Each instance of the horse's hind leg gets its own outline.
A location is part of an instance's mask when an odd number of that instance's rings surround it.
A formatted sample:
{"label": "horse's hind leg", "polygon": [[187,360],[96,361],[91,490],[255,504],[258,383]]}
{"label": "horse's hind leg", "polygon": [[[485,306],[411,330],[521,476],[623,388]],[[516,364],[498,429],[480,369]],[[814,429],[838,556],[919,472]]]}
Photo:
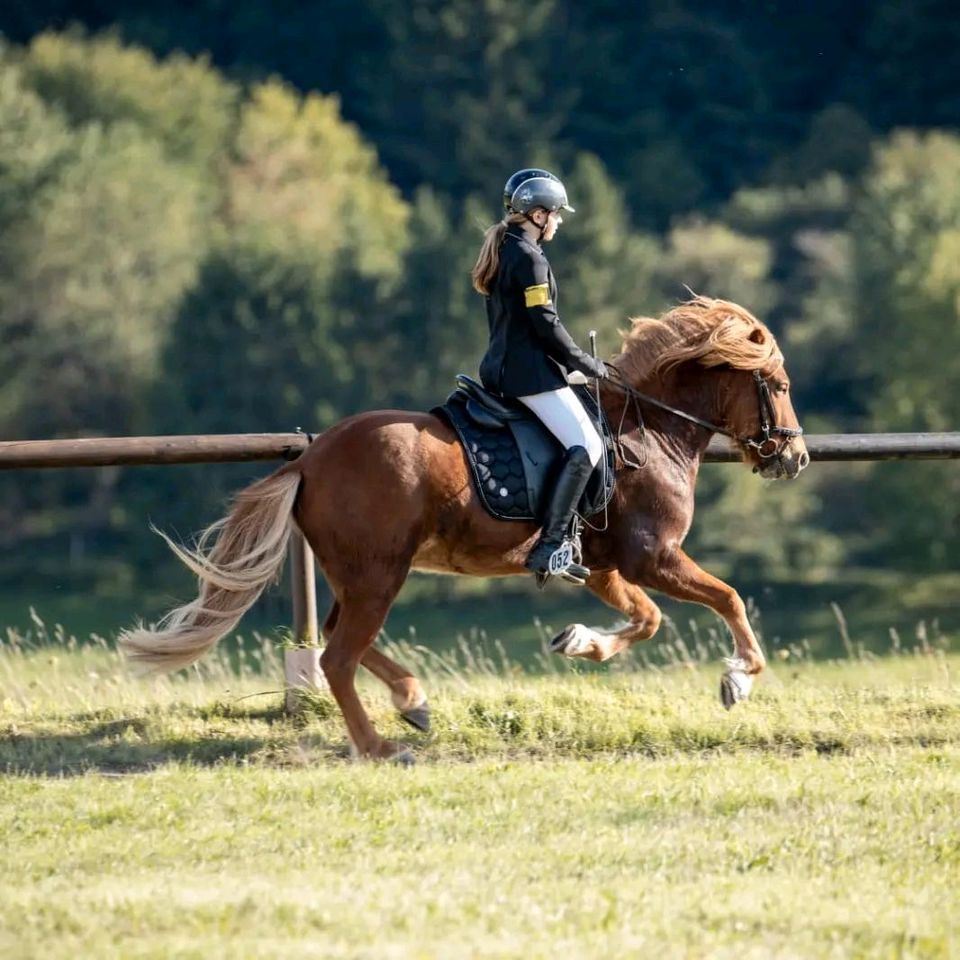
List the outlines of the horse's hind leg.
{"label": "horse's hind leg", "polygon": [[406,669],[375,648],[370,646],[361,660],[363,666],[385,683],[390,691],[393,704],[404,721],[422,732],[430,732],[430,710],[426,696],[417,678]]}
{"label": "horse's hind leg", "polygon": [[[400,745],[385,741],[377,732],[364,709],[355,688],[355,678],[357,667],[376,638],[399,587],[388,591],[381,588],[375,592],[345,591],[338,600],[338,606],[321,660],[321,665],[330,689],[342,712],[354,751],[357,756],[376,759],[390,759],[404,752]],[[328,616],[324,631],[332,619]]]}
{"label": "horse's hind leg", "polygon": [[607,660],[637,642],[649,639],[657,632],[661,619],[661,613],[658,607],[642,589],[626,580],[617,570],[593,573],[587,580],[587,587],[607,604],[625,614],[629,619],[629,623],[618,631],[603,631],[577,623],[569,626],[550,641],[551,651],[570,657],[582,658],[600,662]]}
{"label": "horse's hind leg", "polygon": [[[403,720],[422,732],[429,732],[430,724],[430,711],[426,696],[417,678],[406,669],[372,646],[362,656],[359,662],[386,685],[390,691],[393,704]],[[328,640],[336,625],[340,611],[339,601],[335,601],[323,625],[323,634]]]}

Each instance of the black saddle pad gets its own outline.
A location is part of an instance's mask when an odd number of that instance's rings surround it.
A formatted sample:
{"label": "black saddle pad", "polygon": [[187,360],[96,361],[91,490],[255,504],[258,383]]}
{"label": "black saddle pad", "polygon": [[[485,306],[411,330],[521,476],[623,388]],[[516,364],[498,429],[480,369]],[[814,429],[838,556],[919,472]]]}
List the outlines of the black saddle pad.
{"label": "black saddle pad", "polygon": [[[509,520],[540,521],[565,453],[563,447],[530,411],[518,402],[494,397],[492,409],[483,404],[484,389],[467,377],[458,377],[464,385],[453,392],[444,404],[430,411],[448,422],[457,434],[464,448],[475,487],[485,508],[495,517]],[[606,454],[594,470],[579,506],[580,515],[589,517],[603,509],[613,495],[615,459],[609,427],[601,409],[599,417]],[[596,423],[598,416],[597,403],[586,386],[572,388]]]}

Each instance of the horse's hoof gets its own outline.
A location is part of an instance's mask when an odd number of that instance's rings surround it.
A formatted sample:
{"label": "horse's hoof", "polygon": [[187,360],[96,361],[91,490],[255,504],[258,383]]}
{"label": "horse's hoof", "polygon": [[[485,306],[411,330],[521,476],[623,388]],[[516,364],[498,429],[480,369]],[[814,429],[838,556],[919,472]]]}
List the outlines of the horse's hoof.
{"label": "horse's hoof", "polygon": [[415,766],[416,762],[414,754],[409,750],[403,750],[390,758],[391,763],[407,768]]}
{"label": "horse's hoof", "polygon": [[744,661],[739,658],[728,658],[724,661],[728,664],[729,669],[722,675],[720,683],[720,696],[723,707],[728,710],[738,703],[748,698],[752,689],[753,681],[751,676],[743,669],[745,665]]}
{"label": "horse's hoof", "polygon": [[400,717],[407,723],[419,731],[425,733],[429,733],[431,724],[430,707],[426,701],[417,707],[404,711],[400,711]]}
{"label": "horse's hoof", "polygon": [[574,639],[577,632],[578,625],[574,624],[569,626],[551,639],[549,643],[549,648],[551,652],[563,655],[567,654],[567,648]]}
{"label": "horse's hoof", "polygon": [[596,641],[596,632],[582,624],[571,624],[549,642],[549,648],[552,652],[569,657],[584,656],[592,650]]}
{"label": "horse's hoof", "polygon": [[736,689],[729,675],[725,674],[721,677],[720,686],[720,697],[722,705],[725,709],[730,710],[738,701]]}

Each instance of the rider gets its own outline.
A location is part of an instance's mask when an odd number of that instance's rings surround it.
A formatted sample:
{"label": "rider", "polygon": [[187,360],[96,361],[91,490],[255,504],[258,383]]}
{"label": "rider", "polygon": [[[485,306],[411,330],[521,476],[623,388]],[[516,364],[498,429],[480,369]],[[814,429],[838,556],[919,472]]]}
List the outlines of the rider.
{"label": "rider", "polygon": [[563,466],[548,503],[540,539],[527,557],[526,567],[543,578],[551,572],[550,558],[556,554],[552,572],[566,572],[583,581],[591,571],[575,563],[561,570],[564,547],[576,509],[593,469],[605,451],[598,431],[566,379],[571,370],[604,380],[608,375],[604,363],[581,350],[561,323],[556,310],[557,292],[555,278],[539,244],[552,240],[562,220],[560,210],[572,212],[563,183],[547,170],[528,168],[513,173],[504,186],[504,219],[488,228],[472,276],[474,288],[485,296],[491,341],[479,369],[484,387],[505,397],[515,398],[528,407],[567,450]]}

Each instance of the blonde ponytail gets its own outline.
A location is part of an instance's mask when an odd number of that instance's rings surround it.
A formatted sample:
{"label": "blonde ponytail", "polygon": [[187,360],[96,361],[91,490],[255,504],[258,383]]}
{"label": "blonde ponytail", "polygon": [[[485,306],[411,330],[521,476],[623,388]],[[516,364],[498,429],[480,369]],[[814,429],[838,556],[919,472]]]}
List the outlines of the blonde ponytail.
{"label": "blonde ponytail", "polygon": [[521,223],[527,218],[523,215],[514,213],[507,216],[502,220],[492,225],[485,231],[482,246],[471,274],[474,288],[478,293],[488,297],[490,291],[490,286],[498,272],[500,260],[500,248],[508,225],[512,223]]}

